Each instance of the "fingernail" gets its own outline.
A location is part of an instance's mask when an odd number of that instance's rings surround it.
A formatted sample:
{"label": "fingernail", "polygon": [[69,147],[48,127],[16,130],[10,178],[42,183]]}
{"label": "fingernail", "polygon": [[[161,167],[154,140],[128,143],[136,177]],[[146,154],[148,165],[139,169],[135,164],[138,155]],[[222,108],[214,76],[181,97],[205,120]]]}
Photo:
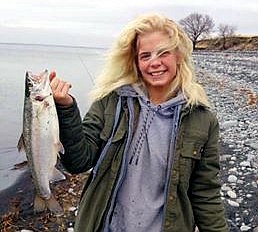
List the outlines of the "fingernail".
{"label": "fingernail", "polygon": [[54,78],[56,76],[56,72],[52,71],[54,72],[51,72],[49,76],[50,78]]}

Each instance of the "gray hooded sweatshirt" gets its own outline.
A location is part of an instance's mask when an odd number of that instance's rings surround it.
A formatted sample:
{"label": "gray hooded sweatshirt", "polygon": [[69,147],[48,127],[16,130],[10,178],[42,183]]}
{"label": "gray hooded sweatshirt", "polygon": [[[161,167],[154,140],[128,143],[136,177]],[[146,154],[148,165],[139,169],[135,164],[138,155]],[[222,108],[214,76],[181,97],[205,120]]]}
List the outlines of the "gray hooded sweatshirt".
{"label": "gray hooded sweatshirt", "polygon": [[169,168],[172,161],[170,154],[173,154],[176,133],[178,124],[179,114],[182,105],[185,101],[183,95],[179,94],[175,97],[159,105],[155,105],[150,102],[147,97],[136,84],[133,89],[137,92],[139,103],[141,108],[137,128],[128,151],[126,173],[123,183],[118,191],[116,199],[110,227],[110,231],[118,232],[157,232],[161,231],[163,216],[163,207],[164,207]]}

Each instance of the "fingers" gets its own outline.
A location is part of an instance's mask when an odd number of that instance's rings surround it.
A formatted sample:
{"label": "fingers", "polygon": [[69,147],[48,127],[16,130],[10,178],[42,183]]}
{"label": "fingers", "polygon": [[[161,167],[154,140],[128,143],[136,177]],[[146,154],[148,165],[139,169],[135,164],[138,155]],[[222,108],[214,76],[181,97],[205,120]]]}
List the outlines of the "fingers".
{"label": "fingers", "polygon": [[59,79],[56,80],[57,83],[55,84],[56,86],[55,90],[56,92],[62,94],[60,95],[64,95],[68,94],[69,90],[71,86],[72,85],[68,82],[63,81]]}
{"label": "fingers", "polygon": [[52,89],[53,96],[56,103],[64,106],[68,106],[72,104],[73,103],[73,99],[72,98],[69,94],[69,89],[71,88],[71,84],[70,83],[56,77],[56,73],[55,72],[51,72],[49,76],[51,89]]}
{"label": "fingers", "polygon": [[54,91],[58,93],[62,93],[66,94],[69,90],[71,88],[71,84],[68,82],[62,80],[56,77],[55,78],[54,77],[50,83],[50,85],[52,89],[52,91]]}

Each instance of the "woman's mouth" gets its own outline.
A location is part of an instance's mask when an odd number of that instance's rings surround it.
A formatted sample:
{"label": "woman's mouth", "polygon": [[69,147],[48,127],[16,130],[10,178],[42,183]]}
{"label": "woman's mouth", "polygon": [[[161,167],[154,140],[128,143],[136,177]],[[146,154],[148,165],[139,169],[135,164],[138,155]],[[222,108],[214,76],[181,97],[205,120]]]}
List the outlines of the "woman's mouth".
{"label": "woman's mouth", "polygon": [[149,74],[153,76],[159,76],[165,73],[165,71],[156,71],[154,72],[150,72]]}

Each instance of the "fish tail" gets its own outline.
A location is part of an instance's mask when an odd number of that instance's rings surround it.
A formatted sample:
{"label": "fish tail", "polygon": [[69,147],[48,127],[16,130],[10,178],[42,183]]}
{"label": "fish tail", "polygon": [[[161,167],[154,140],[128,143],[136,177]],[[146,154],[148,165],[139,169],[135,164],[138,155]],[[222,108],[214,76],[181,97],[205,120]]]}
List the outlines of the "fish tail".
{"label": "fish tail", "polygon": [[36,193],[34,200],[34,211],[35,213],[39,213],[45,211],[47,208],[45,200],[37,194]]}
{"label": "fish tail", "polygon": [[56,215],[57,216],[61,216],[63,213],[63,209],[59,203],[58,202],[52,194],[50,198],[46,200],[46,205],[50,212]]}
{"label": "fish tail", "polygon": [[34,203],[34,211],[35,213],[39,213],[47,210],[47,209],[52,213],[57,216],[63,214],[63,210],[59,203],[58,202],[52,194],[51,195],[49,199],[45,199],[40,196],[36,194],[35,196]]}
{"label": "fish tail", "polygon": [[52,173],[52,175],[48,178],[50,179],[50,183],[59,181],[64,180],[66,179],[65,175],[60,171],[56,168],[54,166]]}

